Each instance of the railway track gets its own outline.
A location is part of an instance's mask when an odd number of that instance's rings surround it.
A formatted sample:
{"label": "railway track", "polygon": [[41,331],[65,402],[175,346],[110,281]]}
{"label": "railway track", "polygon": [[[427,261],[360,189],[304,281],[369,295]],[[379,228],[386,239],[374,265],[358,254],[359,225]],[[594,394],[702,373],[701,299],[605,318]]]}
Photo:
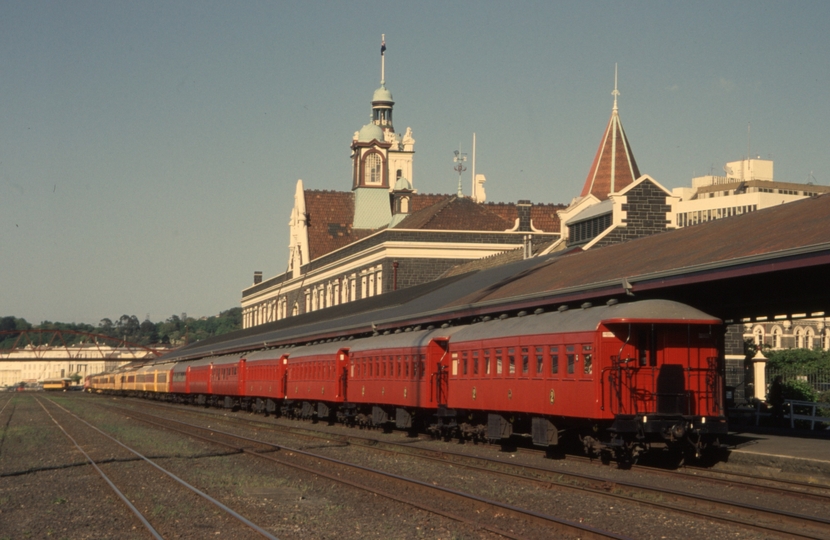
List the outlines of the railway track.
{"label": "railway track", "polygon": [[563,534],[580,538],[621,539],[628,537],[530,510],[431,484],[369,467],[348,463],[322,455],[238,435],[208,427],[200,426],[132,410],[123,409],[122,413],[138,420],[217,444],[236,451],[267,460],[391,499],[465,524],[473,529],[510,539],[546,538],[553,532],[557,537]]}
{"label": "railway track", "polygon": [[[791,538],[830,538],[830,521],[822,515],[809,515],[783,511],[767,506],[744,503],[672,489],[660,488],[628,481],[614,480],[592,475],[518,465],[503,460],[474,457],[464,454],[420,448],[413,445],[379,441],[374,438],[340,434],[252,421],[260,427],[263,425],[295,435],[333,440],[352,445],[359,445],[377,451],[400,453],[419,458],[448,463],[484,474],[499,474],[509,479],[535,483],[547,489],[561,489],[588,492],[600,496],[693,516],[700,519],[713,520],[756,530],[763,533]],[[738,475],[723,472],[720,477],[694,475],[686,471],[670,471],[648,468],[649,473],[676,479],[682,477],[723,487],[754,490],[765,495],[786,496],[820,503],[825,509],[830,500],[830,489],[820,486],[779,482],[764,478],[755,478],[756,482],[738,479]]]}
{"label": "railway track", "polygon": [[[222,515],[231,521],[245,527],[260,537],[272,540],[278,540],[275,536],[219,501],[187,482],[177,475],[162,467],[158,463],[125,444],[48,398],[35,398],[37,402],[52,421],[84,456],[87,461],[103,479],[112,491],[125,505],[152,537],[159,539],[165,538],[151,522],[152,518],[138,509],[124,489],[119,488],[117,484],[124,480],[124,475],[117,470],[110,470],[108,474],[103,471],[104,462],[113,463],[111,459],[104,460],[92,457],[90,452],[85,451],[82,446],[94,446],[97,453],[101,453],[101,439],[93,445],[89,440],[89,432],[80,436],[88,438],[85,445],[78,442],[78,427],[83,426],[99,434],[105,441],[103,445],[115,446],[135,457],[134,462],[142,463],[163,475],[173,483],[157,481],[158,476],[139,471],[140,476],[154,479],[143,486],[156,490],[169,489],[170,484],[185,490],[221,511]],[[55,409],[62,411],[65,416],[61,421],[54,415]],[[67,429],[67,416],[76,423],[74,428]],[[216,527],[228,534],[228,527],[219,522]],[[179,536],[177,531],[168,530],[166,536]],[[229,533],[241,538],[239,531]],[[70,434],[70,430],[77,432],[75,438]],[[50,403],[48,408],[45,403]]]}

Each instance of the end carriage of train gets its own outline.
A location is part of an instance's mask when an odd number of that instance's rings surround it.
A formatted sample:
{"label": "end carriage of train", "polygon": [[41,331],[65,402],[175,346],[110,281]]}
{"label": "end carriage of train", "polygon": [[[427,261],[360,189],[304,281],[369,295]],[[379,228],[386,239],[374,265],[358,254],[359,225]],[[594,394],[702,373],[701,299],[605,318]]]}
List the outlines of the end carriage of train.
{"label": "end carriage of train", "polygon": [[421,329],[417,326],[364,337],[352,337],[308,343],[311,336],[298,335],[279,347],[223,354],[135,368],[91,379],[91,388],[187,402],[368,427],[428,432],[438,437],[506,444],[510,439],[527,438],[537,446],[554,449],[565,440],[578,441],[588,454],[629,464],[651,448],[671,448],[698,457],[726,433],[723,378],[723,326],[720,320],[684,304],[662,299],[588,307],[497,318],[438,328]]}
{"label": "end carriage of train", "polygon": [[48,379],[41,382],[41,386],[44,391],[59,391],[66,392],[70,388],[71,382],[71,378],[57,378],[53,379]]}

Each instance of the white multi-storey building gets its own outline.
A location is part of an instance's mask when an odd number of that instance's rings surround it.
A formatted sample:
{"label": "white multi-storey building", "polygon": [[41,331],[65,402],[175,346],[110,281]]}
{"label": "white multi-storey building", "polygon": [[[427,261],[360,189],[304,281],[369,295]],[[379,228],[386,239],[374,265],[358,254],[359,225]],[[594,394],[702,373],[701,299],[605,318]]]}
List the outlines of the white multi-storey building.
{"label": "white multi-storey building", "polygon": [[725,175],[721,176],[709,175],[693,178],[691,187],[674,188],[672,194],[679,199],[673,206],[676,227],[684,227],[704,222],[742,214],[793,201],[830,192],[830,187],[773,181],[773,161],[756,158],[727,163],[724,169]]}

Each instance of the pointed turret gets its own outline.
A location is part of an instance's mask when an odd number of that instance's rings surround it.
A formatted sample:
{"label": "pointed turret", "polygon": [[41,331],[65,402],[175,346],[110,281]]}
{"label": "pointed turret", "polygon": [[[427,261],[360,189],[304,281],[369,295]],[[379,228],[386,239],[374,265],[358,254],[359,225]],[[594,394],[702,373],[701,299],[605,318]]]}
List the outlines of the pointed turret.
{"label": "pointed turret", "polygon": [[607,200],[609,193],[616,193],[635,181],[641,175],[635,160],[618,114],[617,99],[619,92],[617,88],[617,74],[615,65],[615,87],[612,93],[614,97],[614,103],[611,116],[581,193],[581,198],[591,194],[601,200]]}

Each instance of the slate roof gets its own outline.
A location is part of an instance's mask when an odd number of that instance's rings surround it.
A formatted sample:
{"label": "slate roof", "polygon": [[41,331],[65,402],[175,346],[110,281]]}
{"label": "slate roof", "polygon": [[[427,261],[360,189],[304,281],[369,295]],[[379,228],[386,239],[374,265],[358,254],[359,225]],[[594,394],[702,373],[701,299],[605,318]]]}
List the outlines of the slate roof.
{"label": "slate roof", "polygon": [[823,195],[740,215],[711,221],[609,246],[546,258],[541,257],[537,266],[501,285],[482,290],[451,303],[457,306],[499,300],[604,283],[622,283],[623,279],[693,268],[703,268],[726,263],[733,260],[830,242],[830,195]]}

